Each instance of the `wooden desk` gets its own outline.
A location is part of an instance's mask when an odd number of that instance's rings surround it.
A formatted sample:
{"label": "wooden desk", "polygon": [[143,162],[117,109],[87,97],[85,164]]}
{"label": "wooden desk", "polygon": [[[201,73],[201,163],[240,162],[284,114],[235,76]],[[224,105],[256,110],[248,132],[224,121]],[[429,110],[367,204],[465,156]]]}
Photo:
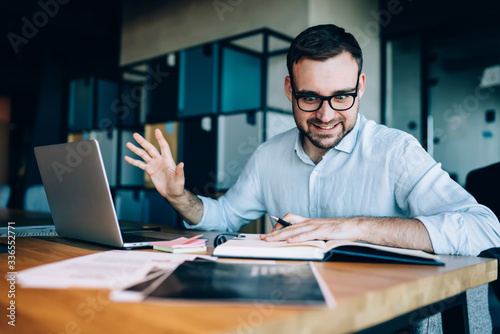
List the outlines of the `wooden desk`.
{"label": "wooden desk", "polygon": [[[2,277],[0,285],[0,333],[212,333],[313,333],[356,332],[407,314],[406,326],[411,325],[428,314],[418,309],[433,304],[433,309],[439,311],[457,302],[459,298],[455,296],[469,289],[495,280],[497,273],[497,260],[471,257],[441,256],[447,266],[441,267],[425,266],[351,263],[315,263],[316,267],[328,285],[337,303],[335,309],[281,309],[272,305],[223,307],[202,303],[187,307],[156,305],[141,303],[113,303],[108,300],[108,290],[95,290],[73,289],[66,290],[28,289],[16,286],[16,328],[9,326],[7,316],[9,282]],[[56,237],[48,238],[16,238],[16,272],[39,265],[85,255],[108,248]],[[11,270],[6,270],[8,254],[4,253],[0,255],[3,274]]]}

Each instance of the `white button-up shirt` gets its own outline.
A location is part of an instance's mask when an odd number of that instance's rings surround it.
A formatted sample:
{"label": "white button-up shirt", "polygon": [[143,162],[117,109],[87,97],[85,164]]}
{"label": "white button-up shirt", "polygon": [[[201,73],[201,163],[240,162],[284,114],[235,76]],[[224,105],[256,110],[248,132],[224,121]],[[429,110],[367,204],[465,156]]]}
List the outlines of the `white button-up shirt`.
{"label": "white button-up shirt", "polygon": [[199,224],[192,226],[185,223],[185,227],[208,230],[237,231],[243,225],[267,213],[279,217],[291,213],[310,218],[354,217],[359,216],[416,218],[424,224],[429,234],[435,253],[443,254],[478,255],[482,250],[500,246],[500,223],[491,210],[477,203],[474,198],[450,177],[433,158],[428,155],[415,138],[405,132],[387,127],[368,120],[359,114],[355,126],[336,147],[329,150],[316,165],[303,150],[301,136],[296,128],[279,135],[260,145],[248,162],[235,185],[223,196],[216,200],[200,196],[204,207],[202,219]]}

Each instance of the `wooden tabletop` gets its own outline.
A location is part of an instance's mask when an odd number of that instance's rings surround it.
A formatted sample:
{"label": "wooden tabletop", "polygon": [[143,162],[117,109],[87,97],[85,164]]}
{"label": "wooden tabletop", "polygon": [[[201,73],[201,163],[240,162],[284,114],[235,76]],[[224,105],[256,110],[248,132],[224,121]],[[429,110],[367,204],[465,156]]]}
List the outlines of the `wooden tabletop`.
{"label": "wooden tabletop", "polygon": [[[28,289],[17,285],[15,290],[16,316],[16,328],[7,325],[6,309],[10,300],[7,296],[9,282],[5,279],[0,280],[0,333],[193,333],[250,333],[256,331],[260,333],[312,333],[351,332],[370,327],[419,308],[451,297],[469,289],[496,280],[497,262],[491,259],[455,256],[440,256],[446,265],[442,267],[434,266],[355,263],[318,262],[314,264],[328,286],[337,304],[334,309],[318,308],[302,308],[286,309],[272,305],[240,306],[219,306],[208,303],[194,303],[189,306],[173,306],[142,303],[114,303],[109,300],[107,290],[71,289],[64,290],[46,289]],[[16,239],[16,272],[38,265],[50,263],[105,250],[109,248],[59,237],[41,238],[20,238]],[[8,253],[1,253],[0,258],[3,275],[12,270],[7,270]],[[211,242],[214,232],[208,234]]]}

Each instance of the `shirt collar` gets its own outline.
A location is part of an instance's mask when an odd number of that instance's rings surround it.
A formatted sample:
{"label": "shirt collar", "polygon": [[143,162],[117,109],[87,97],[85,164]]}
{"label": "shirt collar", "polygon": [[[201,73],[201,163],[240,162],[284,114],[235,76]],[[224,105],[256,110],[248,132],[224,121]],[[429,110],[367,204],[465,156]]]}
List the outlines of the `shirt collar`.
{"label": "shirt collar", "polygon": [[361,117],[359,113],[358,113],[355,124],[353,128],[341,141],[334,149],[347,153],[351,153],[356,143],[360,127],[360,123]]}
{"label": "shirt collar", "polygon": [[295,151],[297,155],[304,163],[315,166],[315,164],[305,152],[303,148],[302,141],[302,137],[301,133],[297,127],[296,130],[295,147]]}
{"label": "shirt collar", "polygon": [[[341,151],[350,154],[354,148],[356,143],[360,127],[361,115],[358,113],[355,125],[351,131],[344,137],[338,145],[334,147],[333,150]],[[305,152],[303,148],[302,141],[302,137],[300,132],[297,127],[296,132],[295,151],[298,156],[303,162],[308,164],[315,165],[314,163]],[[332,149],[330,149],[325,155],[329,153]]]}

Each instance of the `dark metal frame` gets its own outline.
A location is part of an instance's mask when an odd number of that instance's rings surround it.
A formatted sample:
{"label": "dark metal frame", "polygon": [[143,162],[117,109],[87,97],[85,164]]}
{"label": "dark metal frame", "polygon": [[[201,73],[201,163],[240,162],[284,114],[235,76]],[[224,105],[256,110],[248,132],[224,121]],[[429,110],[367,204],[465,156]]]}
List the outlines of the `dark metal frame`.
{"label": "dark metal frame", "polygon": [[419,322],[426,318],[436,314],[441,313],[442,317],[442,326],[444,334],[469,334],[469,327],[466,292],[463,292],[459,294],[397,317],[381,324],[356,332],[358,334],[387,334],[412,333]]}

